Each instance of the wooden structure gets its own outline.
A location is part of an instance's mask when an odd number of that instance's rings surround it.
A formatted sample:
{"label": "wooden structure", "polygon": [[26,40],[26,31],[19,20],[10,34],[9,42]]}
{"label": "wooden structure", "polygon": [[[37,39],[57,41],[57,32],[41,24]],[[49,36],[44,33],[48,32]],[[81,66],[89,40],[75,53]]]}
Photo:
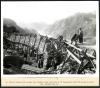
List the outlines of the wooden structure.
{"label": "wooden structure", "polygon": [[[66,51],[64,52],[65,54],[65,59],[62,63],[61,67],[55,70],[59,70],[62,75],[62,69],[63,69],[65,64],[69,61],[71,60],[73,63],[73,61],[77,63],[78,66],[77,69],[76,73],[79,74],[81,74],[83,70],[87,67],[91,69],[94,68],[92,69],[96,69],[96,66],[93,61],[94,59],[95,61],[96,57],[87,53],[87,50],[83,50],[67,42],[62,43],[67,47],[66,48]],[[3,33],[7,35],[3,36],[9,41],[11,46],[9,47],[13,50],[18,50],[18,52],[23,52],[21,51],[26,52],[27,50],[27,53],[29,56],[33,48],[31,47],[35,47],[36,42],[37,38],[37,35],[21,34],[17,33],[11,34]],[[44,39],[44,43],[45,41],[43,48],[43,52],[44,54],[44,49],[46,44],[46,40],[49,38],[46,36],[41,36],[40,34],[40,38],[37,48],[37,50],[39,50],[39,46],[42,40]],[[57,39],[53,39],[55,40],[50,40],[53,41],[56,45],[57,43]],[[33,45],[29,44],[32,42],[31,39],[32,37],[34,41],[33,40]],[[38,61],[38,53],[39,55],[38,51],[36,57]],[[59,44],[61,44],[61,42],[58,41]],[[61,49],[61,51],[63,47],[62,45]],[[96,53],[95,50],[93,54]],[[44,73],[45,73],[49,71],[45,71]],[[22,40],[23,38],[23,42],[21,42]],[[27,61],[30,59],[26,59]],[[35,72],[31,72],[29,73],[33,73]],[[19,39],[18,37],[19,35]],[[10,36],[7,36],[8,35]]]}

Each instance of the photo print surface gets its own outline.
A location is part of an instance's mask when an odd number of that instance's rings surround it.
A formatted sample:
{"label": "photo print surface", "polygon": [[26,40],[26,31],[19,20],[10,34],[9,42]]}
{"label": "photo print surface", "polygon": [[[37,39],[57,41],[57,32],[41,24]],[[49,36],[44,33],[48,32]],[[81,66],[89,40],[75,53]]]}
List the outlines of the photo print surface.
{"label": "photo print surface", "polygon": [[11,75],[22,74],[27,75],[25,74],[34,75],[56,74],[84,74],[82,75],[89,74],[95,74],[97,70],[97,40],[97,35],[96,37],[97,32],[96,17],[96,13],[97,3],[91,2],[73,2],[75,1],[69,2],[67,1],[63,2],[57,1],[59,2],[48,2],[44,1],[42,2],[40,1],[36,2],[32,1],[28,2],[9,2],[5,1],[7,2],[2,2],[2,10],[3,16],[2,14],[3,24],[2,28],[3,36],[3,52],[2,50],[3,56],[2,64],[3,70],[3,75]]}

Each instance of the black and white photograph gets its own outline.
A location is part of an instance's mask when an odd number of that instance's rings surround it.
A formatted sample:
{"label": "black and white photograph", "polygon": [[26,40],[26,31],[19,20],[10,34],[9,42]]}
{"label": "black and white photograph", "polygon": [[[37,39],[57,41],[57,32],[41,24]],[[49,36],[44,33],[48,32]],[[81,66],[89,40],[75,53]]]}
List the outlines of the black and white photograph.
{"label": "black and white photograph", "polygon": [[96,1],[53,1],[26,1],[28,2],[19,1],[13,2],[15,1],[5,1],[1,3],[2,19],[2,45],[3,49],[1,52],[3,53],[2,64],[3,75],[14,75],[19,74],[24,75],[28,74],[29,75],[46,75],[52,74],[50,75],[57,74],[83,74],[81,75],[90,74],[96,74],[97,70],[97,65],[98,67],[97,60],[100,58],[97,58],[98,53],[97,50],[98,46],[97,45],[99,38],[97,35],[99,29],[96,27],[98,27],[97,23],[99,19],[97,21],[97,12],[98,2]]}

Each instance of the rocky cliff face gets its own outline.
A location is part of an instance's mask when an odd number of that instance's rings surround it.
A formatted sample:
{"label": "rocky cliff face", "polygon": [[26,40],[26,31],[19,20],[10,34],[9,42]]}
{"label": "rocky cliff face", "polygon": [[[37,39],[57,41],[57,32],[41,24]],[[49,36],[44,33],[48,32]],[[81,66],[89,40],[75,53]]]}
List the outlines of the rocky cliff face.
{"label": "rocky cliff face", "polygon": [[63,35],[64,39],[71,39],[71,38],[76,31],[81,27],[84,33],[84,36],[85,38],[90,37],[95,37],[96,35],[96,15],[91,13],[85,14],[87,13],[77,13],[79,14],[75,14],[74,16],[69,17],[65,19],[63,19],[54,23],[53,25],[48,28],[46,32],[47,34],[52,36],[56,38],[57,37],[60,35]]}

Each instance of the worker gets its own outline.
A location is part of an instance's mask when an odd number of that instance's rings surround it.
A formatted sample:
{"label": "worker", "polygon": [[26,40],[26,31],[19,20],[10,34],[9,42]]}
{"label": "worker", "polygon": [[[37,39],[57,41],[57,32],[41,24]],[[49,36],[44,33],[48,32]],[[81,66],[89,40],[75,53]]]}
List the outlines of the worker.
{"label": "worker", "polygon": [[76,31],[75,33],[71,39],[71,43],[72,45],[74,41],[76,46],[79,36],[79,35]]}
{"label": "worker", "polygon": [[83,43],[83,32],[81,28],[79,30],[79,43]]}

